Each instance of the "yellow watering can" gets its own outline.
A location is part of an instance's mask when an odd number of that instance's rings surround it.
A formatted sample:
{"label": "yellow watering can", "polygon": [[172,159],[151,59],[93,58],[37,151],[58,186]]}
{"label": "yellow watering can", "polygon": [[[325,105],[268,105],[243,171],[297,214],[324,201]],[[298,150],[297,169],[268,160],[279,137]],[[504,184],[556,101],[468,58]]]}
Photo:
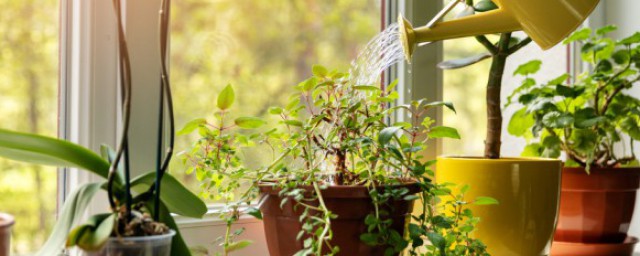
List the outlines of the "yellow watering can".
{"label": "yellow watering can", "polygon": [[401,16],[399,17],[400,33],[400,39],[403,45],[405,56],[409,59],[412,54],[416,44],[470,36],[508,32],[523,30],[541,47],[545,50],[555,45],[564,39],[584,21],[598,4],[600,0],[493,0],[498,9],[444,22],[435,23],[460,1],[454,0],[428,25],[414,29],[410,23]]}

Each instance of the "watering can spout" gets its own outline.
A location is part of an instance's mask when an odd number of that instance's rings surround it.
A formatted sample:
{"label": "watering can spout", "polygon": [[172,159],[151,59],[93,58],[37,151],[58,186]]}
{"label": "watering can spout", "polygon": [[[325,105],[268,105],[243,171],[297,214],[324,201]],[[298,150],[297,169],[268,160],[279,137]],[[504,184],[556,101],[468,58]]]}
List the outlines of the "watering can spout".
{"label": "watering can spout", "polygon": [[493,0],[499,8],[497,9],[449,21],[436,23],[432,26],[413,28],[411,24],[400,15],[398,19],[400,39],[404,48],[405,57],[409,60],[417,44],[471,36],[509,32],[523,30],[541,47],[545,50],[554,46],[564,39],[584,21],[598,4],[600,0]]}

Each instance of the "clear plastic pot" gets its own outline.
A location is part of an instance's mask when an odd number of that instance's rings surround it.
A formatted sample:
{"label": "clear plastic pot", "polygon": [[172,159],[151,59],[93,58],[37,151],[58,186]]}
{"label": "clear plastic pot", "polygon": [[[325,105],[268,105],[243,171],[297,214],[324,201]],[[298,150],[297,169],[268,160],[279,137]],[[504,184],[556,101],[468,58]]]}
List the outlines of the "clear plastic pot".
{"label": "clear plastic pot", "polygon": [[170,256],[172,237],[177,233],[173,230],[170,230],[170,232],[166,234],[153,236],[139,237],[134,237],[118,238],[114,237],[109,239],[101,251],[97,252],[87,252],[88,256]]}

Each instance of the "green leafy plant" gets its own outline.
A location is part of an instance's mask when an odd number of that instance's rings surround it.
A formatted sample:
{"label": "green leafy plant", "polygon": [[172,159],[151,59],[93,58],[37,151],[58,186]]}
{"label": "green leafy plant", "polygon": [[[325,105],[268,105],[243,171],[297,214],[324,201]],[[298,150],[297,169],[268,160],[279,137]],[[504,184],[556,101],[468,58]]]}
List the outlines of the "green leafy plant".
{"label": "green leafy plant", "polygon": [[[462,59],[456,60],[451,60],[440,63],[438,67],[446,70],[463,68],[489,58],[492,60],[486,92],[487,118],[487,133],[485,141],[484,158],[495,159],[500,158],[502,127],[502,123],[503,119],[502,115],[501,94],[502,82],[507,59],[511,55],[515,53],[530,43],[532,39],[528,37],[523,39],[513,37],[511,32],[499,34],[499,38],[497,42],[493,42],[486,36],[475,36],[476,40],[486,48],[488,52]],[[469,0],[464,1],[470,11],[465,14],[471,15],[475,12],[485,12],[494,10],[499,7],[490,0],[481,0],[479,1]]]}
{"label": "green leafy plant", "polygon": [[[82,185],[68,197],[51,235],[37,255],[50,255],[62,252],[65,247],[76,246],[86,251],[99,251],[110,237],[152,236],[168,233],[170,228],[176,232],[176,236],[172,238],[171,255],[182,256],[191,254],[181,236],[171,213],[196,218],[202,217],[208,211],[204,202],[188,190],[174,178],[165,172],[173,153],[173,118],[171,94],[166,67],[163,61],[160,87],[162,92],[160,109],[168,108],[170,138],[164,156],[162,146],[163,136],[158,137],[158,149],[157,168],[155,172],[150,172],[134,178],[130,177],[128,129],[130,121],[131,101],[131,71],[127,46],[121,15],[120,0],[114,0],[114,6],[118,23],[119,61],[121,82],[123,119],[122,136],[115,152],[105,145],[101,148],[102,157],[83,147],[63,140],[4,130],[0,130],[0,156],[19,161],[62,167],[73,167],[83,169],[106,179],[106,181]],[[92,216],[83,224],[72,228],[82,217],[88,205],[100,189],[106,190],[111,212]],[[166,59],[168,22],[168,2],[163,0],[160,13],[161,33],[160,39],[161,59]],[[160,111],[159,134],[164,134],[164,112]]]}
{"label": "green leafy plant", "polygon": [[[523,137],[530,141],[523,154],[528,156],[559,157],[563,151],[566,155],[568,164],[588,167],[612,167],[637,163],[633,148],[633,142],[640,139],[640,100],[625,92],[640,80],[640,32],[618,41],[605,36],[615,30],[616,26],[607,26],[593,31],[588,28],[577,31],[565,40],[565,44],[576,42],[581,45],[581,59],[593,66],[592,70],[587,71],[572,79],[567,73],[546,83],[537,83],[531,76],[540,69],[541,61],[535,60],[521,66],[513,73],[524,77],[522,84],[509,98],[508,106],[515,100],[525,106],[514,114],[509,124],[509,132],[516,136]],[[619,145],[624,146],[626,137],[629,143],[623,152],[614,150],[614,146]],[[530,142],[533,137],[540,141]]]}
{"label": "green leafy plant", "polygon": [[[220,215],[227,221],[227,235],[220,240],[224,256],[247,245],[248,241],[235,239],[237,235],[231,235],[232,224],[244,213],[261,218],[260,210],[251,207],[253,202],[261,203],[259,187],[267,184],[278,190],[283,205],[292,202],[303,210],[300,218],[302,229],[298,236],[305,247],[295,255],[335,255],[341,249],[332,245],[332,221],[337,216],[325,205],[322,191],[332,185],[363,186],[367,188],[375,209],[365,220],[368,230],[361,235],[361,240],[370,246],[386,246],[386,254],[391,255],[407,250],[413,255],[486,255],[484,244],[470,237],[476,220],[465,206],[469,204],[495,203],[481,198],[470,202],[463,200],[464,191],[454,194],[450,185],[435,185],[429,177],[433,175],[430,166],[435,162],[426,160],[423,153],[430,138],[460,138],[455,128],[433,125],[435,121],[425,115],[431,108],[444,107],[456,111],[451,103],[420,100],[406,105],[390,106],[398,97],[394,83],[383,89],[378,86],[351,84],[349,74],[333,71],[321,66],[313,66],[313,76],[297,85],[298,93],[292,96],[287,106],[270,108],[269,113],[279,122],[276,127],[265,126],[267,121],[254,117],[235,117],[231,111],[235,96],[231,86],[227,86],[218,97],[218,109],[211,119],[197,119],[188,123],[178,134],[189,134],[197,131],[200,137],[189,150],[180,154],[188,167],[187,173],[194,173],[202,188],[201,196],[222,201],[226,206]],[[423,207],[416,214],[407,234],[400,234],[390,227],[392,221],[389,217],[388,204],[391,200],[421,201]],[[261,167],[248,167],[250,159],[244,159],[242,152],[251,147],[264,149],[273,160]],[[389,119],[397,114],[409,116],[409,120],[389,124]],[[417,193],[400,186],[408,183],[415,184]],[[429,239],[432,245],[422,242]]]}

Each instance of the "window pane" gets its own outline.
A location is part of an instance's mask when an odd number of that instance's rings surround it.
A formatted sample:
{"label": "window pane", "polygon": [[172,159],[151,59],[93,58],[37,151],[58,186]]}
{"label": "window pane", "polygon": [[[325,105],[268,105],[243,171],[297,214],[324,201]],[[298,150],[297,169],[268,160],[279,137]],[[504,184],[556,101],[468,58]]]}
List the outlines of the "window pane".
{"label": "window pane", "polygon": [[[58,0],[5,0],[0,2],[0,128],[36,133],[49,136],[56,136],[57,130],[58,50]],[[55,220],[56,200],[56,169],[23,164],[16,162],[0,159],[0,211],[12,214],[17,219],[13,234],[12,249],[14,254],[24,254],[37,250],[46,239]]]}
{"label": "window pane", "polygon": [[[321,64],[330,68],[348,69],[351,60],[362,46],[380,30],[380,0],[319,0],[297,1],[274,0],[270,1],[230,0],[209,1],[201,0],[173,1],[172,12],[171,53],[171,68],[172,84],[175,95],[176,124],[179,128],[192,119],[212,116],[217,95],[227,83],[232,83],[236,92],[235,114],[247,116],[265,116],[269,106],[285,104],[297,83],[310,76],[312,64]],[[172,171],[198,193],[198,183],[194,175],[184,175],[185,168],[180,165],[180,161],[173,161]],[[189,147],[196,137],[178,136],[175,150],[181,151]],[[259,163],[268,157],[247,151],[245,157]]]}

